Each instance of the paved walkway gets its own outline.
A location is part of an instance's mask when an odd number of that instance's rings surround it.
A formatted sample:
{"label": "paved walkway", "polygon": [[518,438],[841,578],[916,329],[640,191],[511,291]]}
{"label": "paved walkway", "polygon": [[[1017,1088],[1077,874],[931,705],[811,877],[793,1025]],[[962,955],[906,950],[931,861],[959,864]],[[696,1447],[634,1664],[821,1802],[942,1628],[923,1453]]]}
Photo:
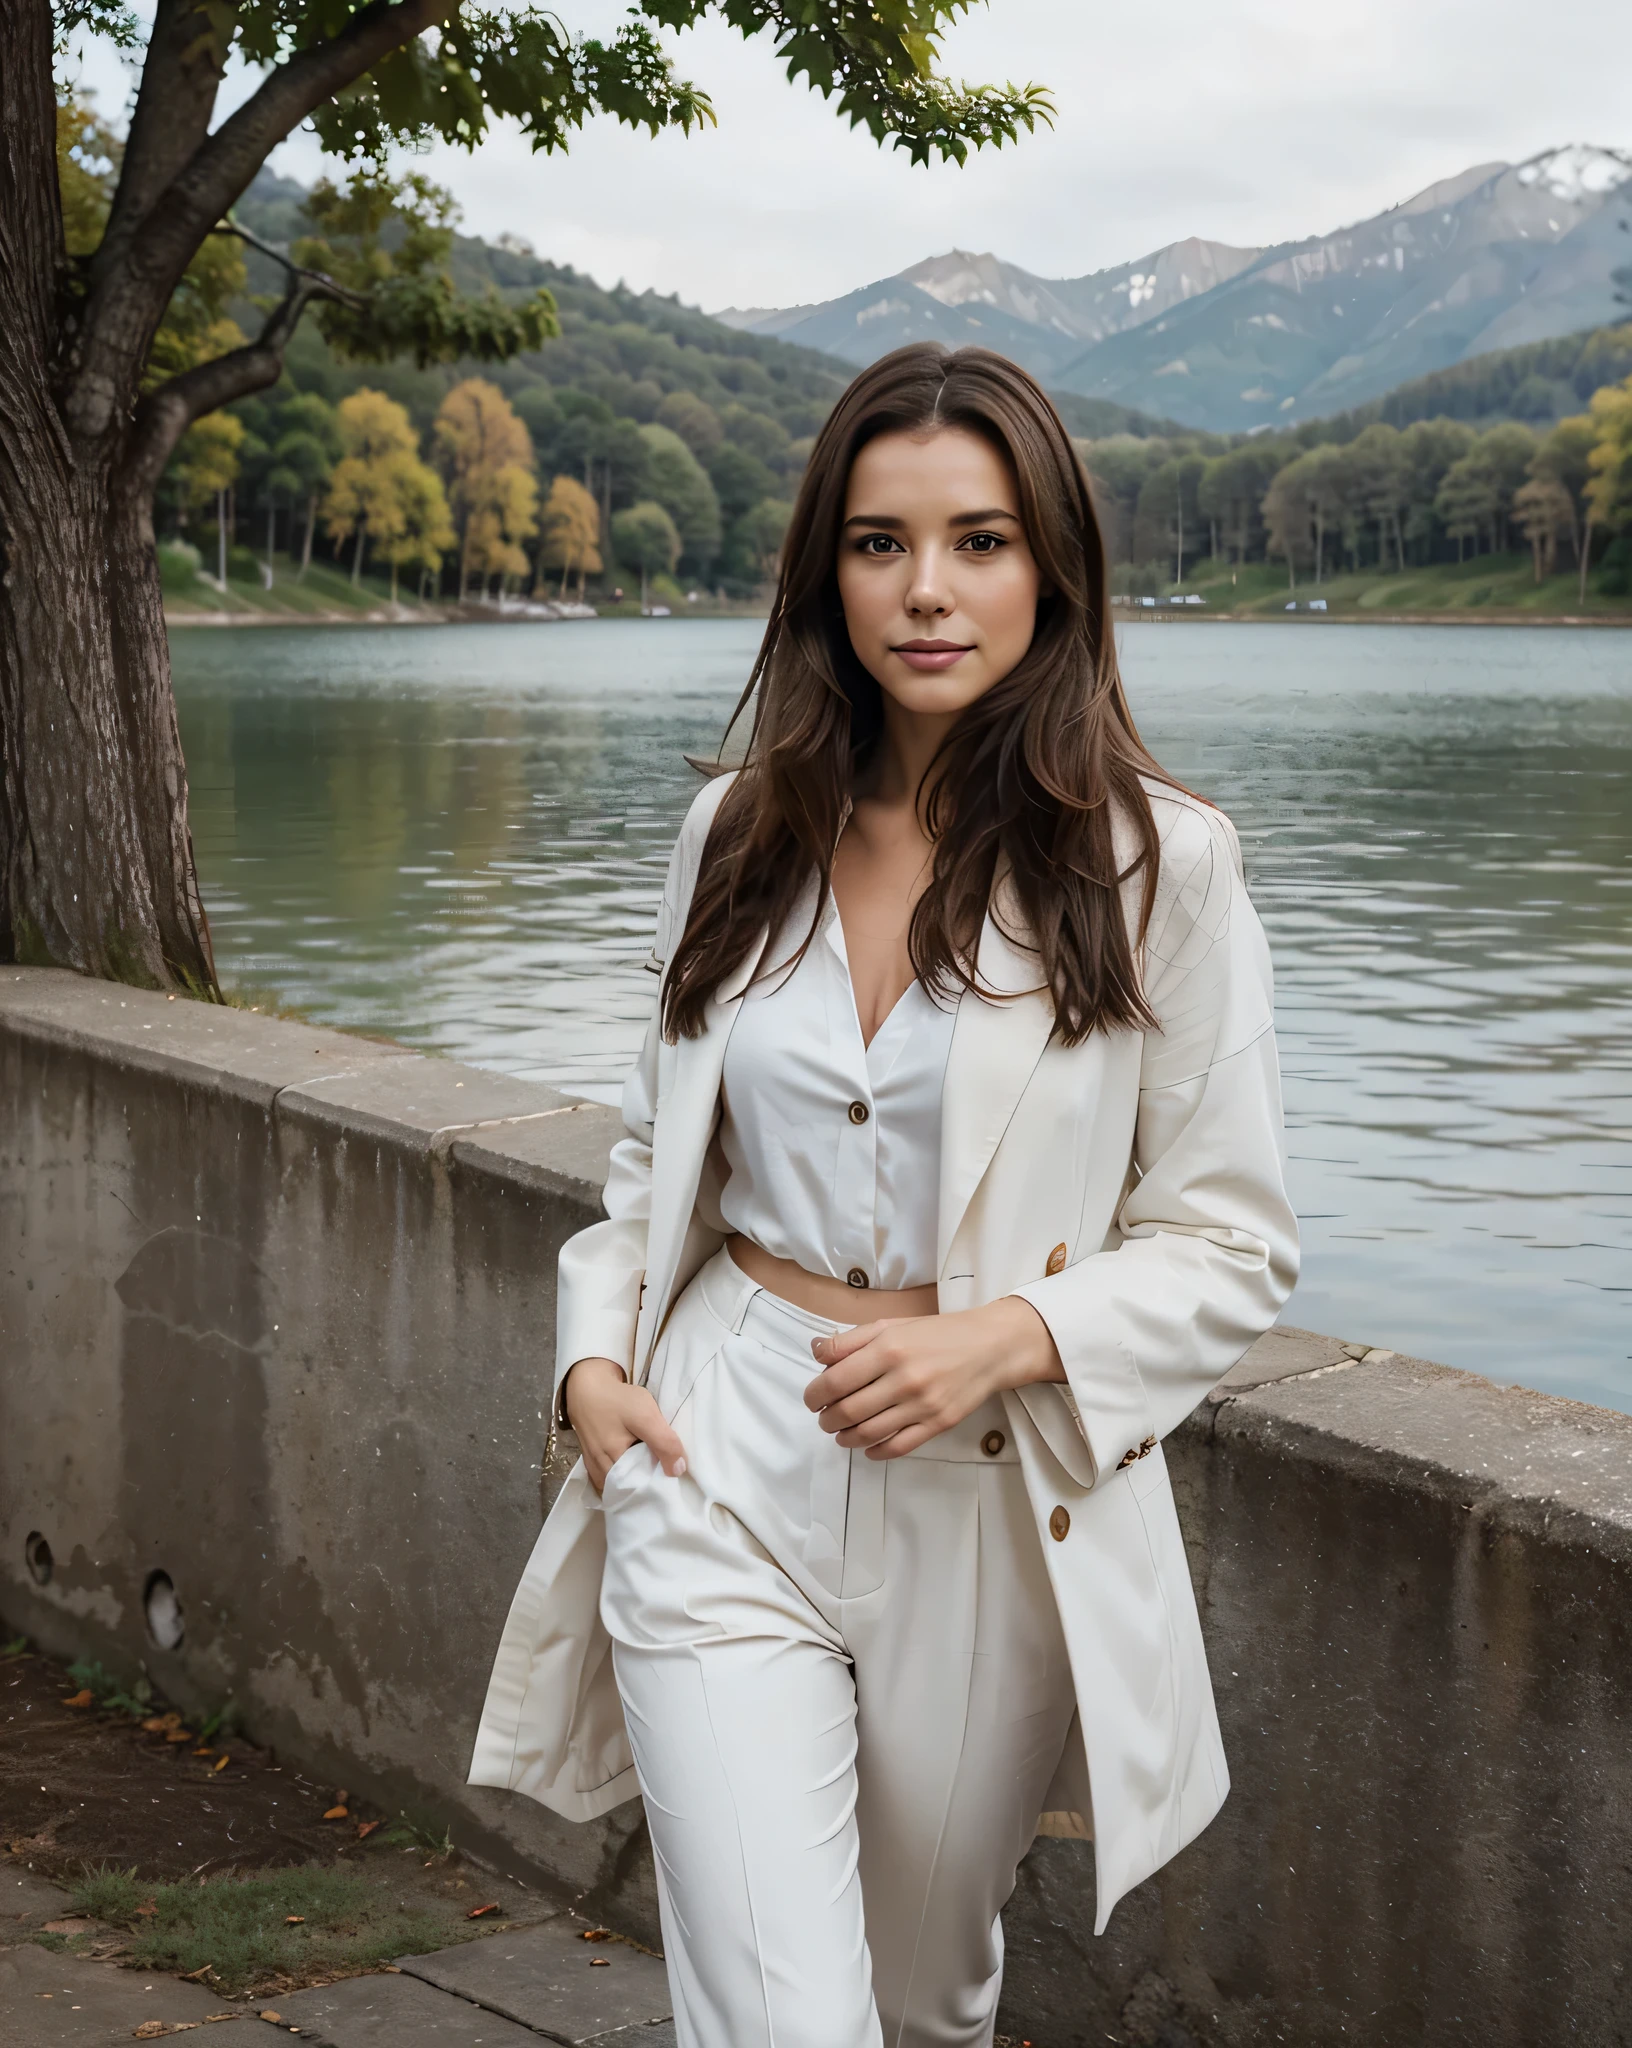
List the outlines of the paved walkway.
{"label": "paved walkway", "polygon": [[[215,2027],[260,2028],[327,2048],[536,2048],[540,2041],[591,2048],[674,2048],[664,1966],[654,1958],[615,1940],[586,1941],[584,1924],[564,1914],[520,1932],[497,1934],[426,1956],[404,1957],[396,1969],[266,2001],[234,2002],[172,1977],[134,1972],[111,1962],[52,1952],[28,1940],[0,1950],[0,2043],[5,2048],[106,2048],[134,2040],[158,2040]],[[5,1888],[18,1894],[0,1907],[17,1931],[67,1904],[63,1893],[7,1871]]]}

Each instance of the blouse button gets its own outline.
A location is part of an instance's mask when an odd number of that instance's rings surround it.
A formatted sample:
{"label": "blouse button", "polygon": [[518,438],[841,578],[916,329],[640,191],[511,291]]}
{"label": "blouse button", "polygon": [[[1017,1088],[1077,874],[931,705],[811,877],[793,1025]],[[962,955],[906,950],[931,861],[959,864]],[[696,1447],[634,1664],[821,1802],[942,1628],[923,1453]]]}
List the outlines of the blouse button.
{"label": "blouse button", "polygon": [[1048,1255],[1045,1271],[1047,1276],[1052,1277],[1064,1269],[1067,1259],[1067,1246],[1063,1242],[1056,1245]]}
{"label": "blouse button", "polygon": [[1006,1438],[1003,1431],[991,1430],[981,1439],[981,1450],[989,1457],[997,1457],[1005,1447]]}
{"label": "blouse button", "polygon": [[866,1289],[869,1285],[869,1280],[865,1271],[858,1267],[852,1267],[847,1273],[846,1278],[848,1286],[858,1289]]}
{"label": "blouse button", "polygon": [[860,1126],[868,1122],[870,1117],[870,1110],[865,1102],[857,1100],[851,1102],[848,1109],[849,1120],[854,1125]]}
{"label": "blouse button", "polygon": [[1069,1532],[1070,1518],[1068,1511],[1062,1506],[1058,1505],[1052,1510],[1049,1520],[1050,1535],[1057,1541],[1063,1541]]}

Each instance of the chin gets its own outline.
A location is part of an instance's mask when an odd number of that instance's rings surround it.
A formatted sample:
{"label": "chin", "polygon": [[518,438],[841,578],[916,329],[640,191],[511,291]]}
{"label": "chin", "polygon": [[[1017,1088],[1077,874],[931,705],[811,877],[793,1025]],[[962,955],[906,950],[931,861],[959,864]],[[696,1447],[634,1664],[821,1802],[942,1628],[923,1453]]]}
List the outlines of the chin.
{"label": "chin", "polygon": [[959,712],[983,696],[996,680],[982,669],[977,675],[961,676],[954,671],[926,674],[909,670],[904,676],[881,680],[881,688],[905,710],[918,714],[943,716]]}

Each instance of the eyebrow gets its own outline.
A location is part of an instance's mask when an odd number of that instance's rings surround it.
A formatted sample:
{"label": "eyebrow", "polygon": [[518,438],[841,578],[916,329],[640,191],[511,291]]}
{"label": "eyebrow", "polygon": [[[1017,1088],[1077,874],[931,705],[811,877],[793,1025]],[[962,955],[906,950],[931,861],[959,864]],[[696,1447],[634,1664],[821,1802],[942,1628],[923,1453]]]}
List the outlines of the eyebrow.
{"label": "eyebrow", "polygon": [[[956,527],[970,527],[985,526],[999,520],[1019,524],[1018,515],[1001,508],[987,508],[982,510],[954,515],[948,523]],[[844,527],[865,526],[882,529],[902,530],[909,524],[906,520],[893,516],[854,515],[844,521]]]}

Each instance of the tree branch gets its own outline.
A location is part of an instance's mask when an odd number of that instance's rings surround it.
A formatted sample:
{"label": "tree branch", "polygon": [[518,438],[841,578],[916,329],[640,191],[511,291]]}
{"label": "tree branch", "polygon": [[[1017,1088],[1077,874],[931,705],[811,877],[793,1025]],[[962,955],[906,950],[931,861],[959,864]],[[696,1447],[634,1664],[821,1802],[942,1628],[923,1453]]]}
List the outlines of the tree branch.
{"label": "tree branch", "polygon": [[157,0],[116,190],[103,238],[88,269],[92,280],[116,264],[146,220],[156,200],[207,137],[226,56],[216,24],[196,0]]}
{"label": "tree branch", "polygon": [[196,419],[277,382],[282,372],[284,353],[305,309],[313,298],[329,298],[355,307],[363,303],[358,296],[319,273],[297,266],[245,231],[233,228],[242,238],[286,264],[290,272],[288,289],[254,341],[170,378],[142,401],[134,420],[125,476],[133,489],[151,493],[177,444]]}
{"label": "tree branch", "polygon": [[367,8],[338,37],[297,53],[275,68],[252,96],[191,154],[93,283],[84,314],[82,353],[63,408],[73,434],[98,439],[116,421],[174,291],[201,244],[245,190],[274,147],[327,100],[454,10],[459,0],[397,0],[395,4]]}

